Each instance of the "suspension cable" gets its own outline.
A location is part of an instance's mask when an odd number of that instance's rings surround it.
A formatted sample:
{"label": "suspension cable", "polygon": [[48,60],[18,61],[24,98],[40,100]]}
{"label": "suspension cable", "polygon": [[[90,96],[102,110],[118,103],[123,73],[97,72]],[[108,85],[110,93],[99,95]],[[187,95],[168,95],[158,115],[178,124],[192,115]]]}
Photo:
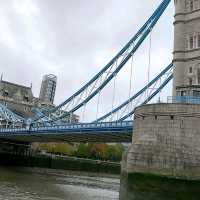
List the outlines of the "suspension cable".
{"label": "suspension cable", "polygon": [[[86,107],[87,103],[85,103],[83,107],[82,116],[82,120],[84,123],[85,117]],[[88,92],[88,91],[87,89],[86,92],[86,96]]]}
{"label": "suspension cable", "polygon": [[[98,118],[99,110],[100,98],[102,90],[101,89],[98,95],[97,103],[96,114],[96,121]],[[100,81],[101,84],[102,82],[103,76],[101,76]]]}
{"label": "suspension cable", "polygon": [[[160,90],[158,98],[158,103],[161,103],[161,94],[162,90]],[[159,83],[159,88],[161,86],[162,82],[162,80],[160,76]]]}
{"label": "suspension cable", "polygon": [[[114,105],[116,93],[116,82],[117,76],[116,75],[118,74],[115,74],[113,86],[113,91],[112,104],[112,111],[114,109]],[[111,116],[110,121],[112,121],[113,115],[112,113]],[[115,70],[117,67],[117,61],[116,63]]]}
{"label": "suspension cable", "polygon": [[[131,99],[131,103],[133,101],[142,94],[145,94],[146,96],[146,91],[148,87],[148,85],[145,85],[145,86],[130,98],[130,100],[129,99],[124,102],[113,110],[107,113],[98,119],[98,121],[101,121],[108,118],[112,113],[116,113],[117,115],[117,119],[120,119],[118,118],[119,116],[119,111],[125,107],[126,106],[127,106],[130,101]],[[157,81],[161,78],[160,77],[168,73],[168,71],[172,69],[173,65],[173,63],[170,63],[167,67],[158,74],[154,79],[150,81],[149,86],[151,86]]]}
{"label": "suspension cable", "polygon": [[147,100],[149,97],[149,87],[150,77],[151,63],[151,54],[152,40],[152,28],[150,31],[149,38],[149,42],[148,57],[148,64],[147,79],[147,83],[148,87],[146,97],[147,95]]}
{"label": "suspension cable", "polygon": [[[102,70],[98,73],[87,83],[73,95],[59,105],[49,111],[48,114],[54,113],[57,110],[61,108],[67,104],[74,98],[81,94],[85,89],[85,88],[89,86],[93,83],[108,69],[109,69],[112,64],[117,60],[122,57],[125,51],[129,48],[133,41],[137,41],[137,43],[132,49],[129,53],[122,61],[119,65],[115,72],[108,77],[97,89],[93,91],[91,95],[77,105],[72,108],[71,108],[69,112],[73,112],[77,110],[81,107],[86,103],[90,101],[93,97],[99,93],[99,91],[103,89],[112,79],[114,75],[114,73],[118,73],[123,67],[129,59],[132,56],[129,54],[135,53],[145,39],[149,33],[150,29],[153,28],[163,13],[169,4],[171,0],[163,0],[162,2],[155,11],[152,15],[131,40],[124,47]],[[64,113],[63,115],[58,117],[58,119],[65,117],[69,113]],[[39,120],[42,117],[34,119],[34,122]],[[57,119],[53,119],[54,122]]]}
{"label": "suspension cable", "polygon": [[[112,111],[114,109],[114,105],[116,93],[116,80],[117,76],[115,75],[113,86],[113,91],[112,104]],[[112,121],[113,116],[111,113],[111,119],[110,120]]]}
{"label": "suspension cable", "polygon": [[133,56],[135,55],[132,55],[131,62],[130,74],[129,87],[129,97],[128,95],[129,101],[129,109],[131,109],[131,103],[130,105],[131,101],[131,97],[132,89],[133,75]]}

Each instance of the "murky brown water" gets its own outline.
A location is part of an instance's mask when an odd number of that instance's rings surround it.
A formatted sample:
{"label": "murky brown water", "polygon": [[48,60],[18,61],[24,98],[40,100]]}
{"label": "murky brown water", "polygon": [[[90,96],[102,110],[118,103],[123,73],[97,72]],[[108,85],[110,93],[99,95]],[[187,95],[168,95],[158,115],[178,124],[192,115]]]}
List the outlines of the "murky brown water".
{"label": "murky brown water", "polygon": [[88,174],[80,172],[74,172],[58,170],[39,169],[37,168],[34,169],[30,168],[16,168],[0,167],[0,200],[105,200],[119,200],[119,188],[120,182],[119,177],[107,177],[100,174]]}

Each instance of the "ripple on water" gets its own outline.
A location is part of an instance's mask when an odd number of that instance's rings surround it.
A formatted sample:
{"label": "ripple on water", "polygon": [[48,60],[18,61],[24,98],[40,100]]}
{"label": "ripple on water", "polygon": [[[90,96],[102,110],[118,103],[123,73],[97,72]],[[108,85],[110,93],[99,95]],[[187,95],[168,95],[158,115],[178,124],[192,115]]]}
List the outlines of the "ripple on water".
{"label": "ripple on water", "polygon": [[119,178],[111,178],[99,176],[91,176],[79,173],[77,176],[74,172],[70,175],[71,172],[66,173],[66,175],[61,171],[57,170],[53,175],[50,170],[45,171],[36,169],[35,172],[33,169],[25,168],[0,168],[0,200],[105,200],[119,200]]}

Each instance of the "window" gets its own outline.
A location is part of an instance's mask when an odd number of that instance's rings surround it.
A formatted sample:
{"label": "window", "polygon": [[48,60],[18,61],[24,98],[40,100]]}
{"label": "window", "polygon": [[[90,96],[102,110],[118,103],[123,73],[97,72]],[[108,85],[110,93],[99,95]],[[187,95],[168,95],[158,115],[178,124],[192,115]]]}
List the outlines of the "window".
{"label": "window", "polygon": [[189,43],[189,48],[192,49],[193,49],[193,42],[194,44],[193,36],[190,36]]}
{"label": "window", "polygon": [[192,73],[192,67],[189,67],[189,73]]}
{"label": "window", "polygon": [[186,3],[186,10],[189,12],[191,12],[199,9],[200,7],[200,1],[198,0],[187,0]]}
{"label": "window", "polygon": [[9,96],[7,95],[9,94],[7,90],[5,90],[4,89],[3,96],[7,97],[5,96]]}
{"label": "window", "polygon": [[193,0],[190,0],[190,11],[193,11],[194,9],[194,4]]}
{"label": "window", "polygon": [[200,68],[198,68],[197,71],[197,83],[200,84]]}
{"label": "window", "polygon": [[192,78],[187,79],[189,80],[189,84],[191,87],[192,83]]}
{"label": "window", "polygon": [[197,47],[197,35],[194,35],[193,38],[193,48],[196,49]]}
{"label": "window", "polygon": [[200,33],[193,33],[195,34],[191,35],[187,38],[188,42],[188,49],[190,50],[200,48]]}
{"label": "window", "polygon": [[181,91],[181,96],[186,96],[186,91]]}
{"label": "window", "polygon": [[28,102],[29,100],[29,98],[26,94],[24,97],[24,101]]}
{"label": "window", "polygon": [[194,90],[193,92],[193,96],[198,97],[200,97],[200,91],[198,91]]}

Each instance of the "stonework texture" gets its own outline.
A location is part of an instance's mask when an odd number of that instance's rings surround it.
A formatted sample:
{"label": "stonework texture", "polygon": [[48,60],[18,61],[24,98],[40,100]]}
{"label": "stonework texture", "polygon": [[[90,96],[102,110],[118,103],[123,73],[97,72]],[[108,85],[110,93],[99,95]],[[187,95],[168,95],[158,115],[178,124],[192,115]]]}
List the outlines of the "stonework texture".
{"label": "stonework texture", "polygon": [[124,156],[122,164],[122,171],[129,173],[148,173],[192,180],[193,179],[200,180],[200,105],[178,104],[151,104],[136,108],[134,123],[134,129],[132,141],[132,145]]}
{"label": "stonework texture", "polygon": [[173,51],[174,57],[173,61],[174,67],[173,93],[173,96],[176,96],[176,88],[179,87],[189,85],[200,85],[200,42],[199,38],[200,32],[200,0],[175,0],[175,10],[174,33],[174,53]]}

